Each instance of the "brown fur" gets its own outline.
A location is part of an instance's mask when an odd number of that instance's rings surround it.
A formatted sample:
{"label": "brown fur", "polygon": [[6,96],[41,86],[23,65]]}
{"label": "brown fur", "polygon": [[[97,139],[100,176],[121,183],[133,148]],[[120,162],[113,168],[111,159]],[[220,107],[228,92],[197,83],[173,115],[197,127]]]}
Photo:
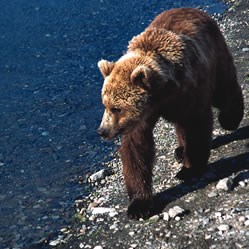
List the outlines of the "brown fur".
{"label": "brown fur", "polygon": [[102,91],[102,98],[105,110],[99,130],[100,135],[106,139],[111,139],[122,133],[122,142],[120,150],[126,187],[131,202],[128,209],[128,215],[132,218],[146,217],[150,215],[153,207],[152,196],[152,170],[155,153],[153,137],[153,129],[160,116],[175,124],[176,131],[179,147],[176,151],[177,159],[183,161],[183,168],[177,175],[179,179],[188,180],[194,176],[200,176],[207,166],[209,156],[212,133],[212,124],[213,120],[211,106],[219,108],[219,120],[222,127],[229,130],[236,129],[243,116],[243,99],[240,86],[237,82],[236,72],[231,55],[223,37],[215,21],[205,13],[195,9],[181,8],[164,12],[155,18],[146,30],[131,40],[129,44],[127,53],[116,62],[100,61],[98,65],[105,79]]}

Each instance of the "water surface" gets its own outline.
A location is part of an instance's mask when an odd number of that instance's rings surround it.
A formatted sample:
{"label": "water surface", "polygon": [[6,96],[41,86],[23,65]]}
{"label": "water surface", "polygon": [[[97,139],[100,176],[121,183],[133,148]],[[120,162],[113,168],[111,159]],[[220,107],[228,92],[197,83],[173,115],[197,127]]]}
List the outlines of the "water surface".
{"label": "water surface", "polygon": [[73,215],[73,204],[76,197],[85,195],[84,185],[78,184],[78,176],[84,176],[88,172],[97,170],[101,162],[108,159],[108,155],[112,149],[112,144],[102,143],[95,132],[101,119],[103,109],[101,104],[100,93],[102,82],[102,78],[96,66],[98,60],[102,58],[113,60],[117,59],[125,50],[129,40],[144,29],[157,14],[169,8],[185,6],[202,7],[211,13],[224,11],[225,7],[220,1],[206,1],[194,0],[190,1],[160,0],[143,1],[133,0],[120,1],[114,0],[14,0],[10,1],[0,0],[0,146],[0,248],[23,248],[45,237],[50,233],[70,223]]}

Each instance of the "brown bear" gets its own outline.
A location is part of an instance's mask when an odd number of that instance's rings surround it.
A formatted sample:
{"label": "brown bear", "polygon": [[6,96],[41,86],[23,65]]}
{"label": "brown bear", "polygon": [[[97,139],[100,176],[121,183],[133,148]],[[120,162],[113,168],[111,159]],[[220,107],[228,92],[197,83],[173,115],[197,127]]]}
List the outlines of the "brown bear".
{"label": "brown bear", "polygon": [[213,117],[211,106],[217,107],[219,111],[219,121],[222,127],[229,130],[237,128],[243,116],[244,107],[241,89],[237,81],[236,71],[231,54],[215,21],[207,14],[199,10],[191,8],[179,8],[164,12],[156,17],[144,32],[135,37],[130,41],[127,52],[116,62],[110,62],[103,60],[99,61],[98,65],[104,78],[104,82],[102,90],[102,100],[105,107],[102,121],[98,131],[104,139],[109,140],[122,133],[120,152],[123,168],[123,173],[130,202],[128,209],[128,217],[137,219],[149,217],[153,209],[152,186],[152,169],[155,152],[153,137],[153,129],[160,116],[174,124],[179,145],[175,152],[177,159],[183,161],[183,166],[177,177],[183,180],[187,180],[201,175],[206,168],[210,153]]}

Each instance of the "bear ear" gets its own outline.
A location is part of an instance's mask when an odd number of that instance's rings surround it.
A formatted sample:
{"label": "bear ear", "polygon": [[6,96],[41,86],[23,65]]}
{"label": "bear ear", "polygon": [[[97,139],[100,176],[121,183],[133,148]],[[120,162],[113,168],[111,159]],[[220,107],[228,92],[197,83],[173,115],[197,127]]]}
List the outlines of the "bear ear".
{"label": "bear ear", "polygon": [[149,80],[152,74],[152,70],[149,67],[145,66],[138,66],[138,67],[134,69],[134,70],[131,74],[130,79],[131,83],[135,85],[138,85],[143,88],[146,89],[150,88],[150,80]]}
{"label": "bear ear", "polygon": [[114,62],[110,62],[106,60],[101,60],[98,62],[98,66],[103,76],[104,77],[105,77],[109,76],[114,67],[115,63]]}

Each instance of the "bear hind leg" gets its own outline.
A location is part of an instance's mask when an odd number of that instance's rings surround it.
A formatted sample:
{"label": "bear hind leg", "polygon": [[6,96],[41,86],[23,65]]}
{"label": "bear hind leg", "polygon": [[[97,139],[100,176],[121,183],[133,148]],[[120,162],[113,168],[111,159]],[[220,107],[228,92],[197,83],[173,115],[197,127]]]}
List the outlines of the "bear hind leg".
{"label": "bear hind leg", "polygon": [[200,177],[207,168],[207,165],[210,153],[212,133],[212,111],[209,107],[208,110],[202,113],[199,117],[195,117],[185,124],[180,128],[184,134],[185,142],[183,154],[183,166],[176,176],[179,180],[190,181],[194,177]]}
{"label": "bear hind leg", "polygon": [[242,92],[241,88],[237,80],[236,70],[231,57],[227,58],[226,68],[221,69],[217,72],[216,81],[216,88],[214,93],[213,102],[213,106],[219,109],[218,119],[221,127],[227,130],[235,130],[239,125],[243,117],[244,109],[244,104]]}

